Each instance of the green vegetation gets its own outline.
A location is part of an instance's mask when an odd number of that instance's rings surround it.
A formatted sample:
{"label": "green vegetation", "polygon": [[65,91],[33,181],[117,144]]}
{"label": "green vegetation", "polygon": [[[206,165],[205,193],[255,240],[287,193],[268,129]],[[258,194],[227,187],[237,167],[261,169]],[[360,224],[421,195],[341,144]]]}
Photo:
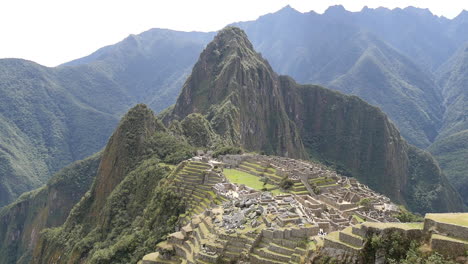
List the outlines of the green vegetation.
{"label": "green vegetation", "polygon": [[0,208],[12,201],[21,194],[45,184],[52,175],[73,161],[83,159],[100,150],[104,145],[118,122],[118,115],[127,108],[128,104],[124,95],[115,90],[114,86],[106,83],[104,74],[86,70],[69,69],[65,71],[57,69],[44,67],[28,61],[13,59],[2,59],[0,63],[0,128]]}
{"label": "green vegetation", "polygon": [[355,214],[353,214],[353,218],[357,220],[359,222],[357,223],[362,223],[366,221],[366,220]]}
{"label": "green vegetation", "polygon": [[170,168],[172,170],[173,170],[178,166],[175,165],[161,162],[158,164],[161,166],[166,166]]}
{"label": "green vegetation", "polygon": [[425,254],[420,251],[415,247],[417,246],[412,245],[406,255],[406,258],[402,259],[398,262],[394,260],[389,260],[389,264],[455,264],[458,263],[447,259],[440,254],[436,252],[431,253],[429,254]]}
{"label": "green vegetation", "polygon": [[[432,158],[427,154],[407,144],[400,136],[399,132],[382,111],[355,96],[349,96],[314,85],[300,85],[287,76],[277,76],[268,64],[255,50],[243,30],[228,27],[219,33],[203,52],[172,111],[165,115],[165,121],[190,119],[197,120],[193,143],[206,146],[216,142],[225,143],[261,153],[287,156],[297,158],[313,158],[340,169],[340,173],[355,177],[361,182],[403,204],[408,204],[409,209],[417,212],[462,210],[462,201],[452,189]],[[405,99],[400,102],[386,101],[385,105],[398,112],[394,117],[405,119],[396,123],[416,125],[414,139],[421,139],[420,145],[428,146],[428,137],[434,137],[441,114],[434,108],[427,110],[428,106],[437,105],[437,96],[434,84],[423,78],[418,80],[418,87],[408,82],[395,83],[383,76],[386,70],[374,65],[382,60],[386,63],[400,62],[403,58],[377,53],[373,50],[365,54],[360,64],[366,62],[373,69],[370,74],[366,65],[359,65],[359,70],[366,80],[361,86],[365,87],[374,82],[390,94],[380,94],[373,103],[405,92]],[[404,62],[404,71],[418,76],[425,74]],[[396,56],[394,51],[379,42],[376,46]],[[333,186],[333,180],[325,180],[315,185]],[[197,131],[206,131],[208,137],[202,138],[196,135]],[[412,101],[419,98],[419,94],[428,94],[419,102]],[[401,114],[402,109],[412,115],[406,116]],[[247,78],[234,73],[243,71]],[[358,34],[357,37],[367,39],[367,35]],[[212,132],[220,133],[217,139]],[[375,97],[375,92],[365,93]],[[391,69],[395,75],[401,74]],[[406,93],[411,88],[412,94]],[[419,109],[426,109],[423,114]],[[380,83],[380,78],[386,79]]]}
{"label": "green vegetation", "polygon": [[426,218],[431,219],[435,220],[434,221],[452,224],[464,226],[468,226],[468,213],[454,213],[450,214],[426,214]]}
{"label": "green vegetation", "polygon": [[242,148],[233,146],[223,146],[215,149],[215,150],[213,153],[213,157],[217,158],[218,157],[221,155],[234,154],[242,154],[243,152]]}
{"label": "green vegetation", "polygon": [[292,188],[294,184],[292,180],[291,180],[287,177],[286,177],[282,179],[279,185],[282,189],[287,190],[291,189]]}
{"label": "green vegetation", "polygon": [[[125,116],[104,153],[100,172],[92,187],[74,207],[64,225],[46,230],[37,242],[36,255],[33,259],[36,263],[54,263],[58,255],[63,262],[112,263],[134,263],[173,230],[180,216],[187,215],[184,198],[170,191],[169,178],[172,170],[160,163],[176,164],[192,155],[195,148],[211,149],[222,145],[237,146],[253,151],[299,158],[311,157],[328,162],[341,172],[355,177],[372,188],[408,205],[410,209],[419,212],[462,209],[461,202],[431,156],[407,144],[383,112],[354,96],[349,96],[314,85],[299,85],[290,78],[276,75],[266,60],[256,53],[243,30],[230,27],[218,34],[201,55],[174,108],[164,114],[164,122],[170,123],[168,130],[141,105],[136,108],[144,111]],[[0,161],[2,175],[32,175],[27,181],[29,185],[39,184],[46,178],[41,176],[89,151],[89,145],[81,145],[88,138],[96,139],[89,143],[96,149],[109,135],[95,127],[111,127],[128,102],[145,98],[155,99],[145,84],[153,83],[155,79],[134,74],[147,72],[117,63],[135,46],[140,46],[141,37],[130,36],[116,53],[106,49],[99,54],[74,63],[84,70],[82,74],[73,67],[58,67],[57,71],[34,67],[38,74],[23,71],[23,75],[33,76],[32,80],[15,79],[26,83],[14,83],[0,94],[1,122],[7,124],[0,139],[14,138],[18,146],[8,143],[1,146]],[[434,138],[441,123],[440,98],[431,79],[386,44],[365,33],[351,34],[356,58],[343,57],[338,68],[334,61],[326,66],[344,70],[338,74],[323,68],[320,74],[331,74],[322,82],[349,93],[361,95],[370,102],[381,106],[403,130],[402,134],[416,144],[425,146]],[[404,260],[411,246],[406,237],[396,234],[388,237],[373,237],[367,249],[368,257],[372,259],[377,251],[385,250],[387,259]],[[226,176],[234,182],[261,190],[276,188],[257,177],[237,170],[225,170]],[[54,98],[30,107],[14,108],[28,102],[7,103],[22,86],[30,88],[17,98]],[[14,194],[30,187],[25,181],[13,187],[11,178],[0,177],[0,193]],[[13,171],[12,156],[26,162],[23,171]],[[19,201],[28,201],[42,193],[41,189],[23,196]],[[161,79],[174,84],[173,69],[169,69]],[[399,224],[403,228],[420,228],[420,224]],[[312,182],[314,186],[335,184],[334,182]],[[139,62],[140,55],[132,55],[131,64]],[[58,159],[43,156],[51,150]],[[91,90],[99,90],[99,96],[89,96]],[[7,74],[14,75],[18,70],[15,65]],[[45,119],[42,114],[47,111],[54,112]],[[361,201],[361,205],[368,207],[371,201]],[[18,112],[26,114],[13,117],[9,114]],[[149,58],[148,65],[155,66],[153,58]],[[94,68],[104,69],[104,73],[94,72]],[[73,150],[76,155],[62,155]],[[412,219],[407,213],[401,219]],[[41,157],[35,161],[28,155]],[[105,58],[93,64],[97,57]],[[415,76],[415,81],[408,80],[409,76]],[[85,191],[85,185],[76,188]],[[120,78],[108,79],[115,74]],[[60,103],[54,106],[55,97]],[[372,50],[364,43],[371,43]],[[375,87],[382,87],[376,94]],[[65,150],[53,146],[65,146]],[[264,175],[271,172],[266,168]]]}
{"label": "green vegetation", "polygon": [[[25,263],[30,261],[33,249],[29,245],[36,242],[30,240],[43,229],[62,225],[65,221],[72,208],[89,189],[95,177],[101,158],[100,152],[82,161],[78,161],[56,173],[48,183],[47,185],[33,191],[24,194],[12,204],[0,209],[0,222],[4,223],[0,228],[0,241],[10,241],[7,243],[0,243],[0,264],[16,263],[20,258]],[[10,238],[15,236],[20,239],[11,240]]]}
{"label": "green vegetation", "polygon": [[466,206],[468,206],[468,179],[467,175],[468,167],[467,159],[468,155],[468,112],[467,114],[468,97],[466,88],[468,84],[468,46],[466,43],[438,70],[438,77],[442,90],[442,94],[445,99],[446,112],[444,112],[443,123],[440,133],[435,142],[428,149],[437,159],[441,167],[454,187],[458,190],[462,197]]}
{"label": "green vegetation", "polygon": [[[239,184],[243,184],[247,186],[256,190],[261,190],[265,188],[268,190],[275,188],[275,186],[270,184],[266,184],[260,180],[260,177],[249,174],[245,172],[234,169],[224,169],[223,173],[229,181],[235,183]],[[279,192],[280,191],[274,190],[271,192],[275,194]]]}
{"label": "green vegetation", "polygon": [[393,228],[405,230],[418,229],[423,229],[423,224],[422,222],[410,223],[394,223],[390,222],[388,223],[370,222],[366,222],[365,225],[371,227],[380,229],[384,229]]}
{"label": "green vegetation", "polygon": [[[423,264],[455,264],[455,262],[448,260],[438,253],[436,252],[424,253],[419,250],[419,246],[420,246],[417,242],[402,238],[402,237],[394,233],[387,239],[380,239],[376,236],[372,237],[371,243],[373,247],[380,248],[385,248],[386,252],[386,258],[390,264],[416,264],[414,263]],[[394,239],[394,242],[389,241],[389,239]],[[387,249],[389,251],[387,254]]]}
{"label": "green vegetation", "polygon": [[372,204],[374,200],[371,198],[364,198],[362,199],[358,202],[359,207],[360,206],[363,206],[366,210],[370,210],[372,208]]}
{"label": "green vegetation", "polygon": [[182,140],[167,133],[161,132],[156,132],[148,141],[147,150],[154,155],[156,154],[163,162],[174,165],[193,156],[195,152],[195,149],[185,141]]}
{"label": "green vegetation", "polygon": [[[163,239],[165,234],[173,230],[179,215],[185,211],[182,197],[165,186],[164,178],[169,172],[158,165],[158,159],[151,158],[145,161],[127,175],[123,181],[115,188],[107,200],[100,214],[97,219],[87,216],[90,196],[86,196],[76,205],[64,226],[46,231],[44,239],[39,246],[47,247],[49,251],[40,256],[38,263],[43,263],[53,256],[53,252],[59,251],[63,253],[62,258],[72,260],[77,256],[86,255],[89,263],[123,263],[136,262],[146,253],[152,250],[155,244]],[[103,225],[97,224],[102,221]]]}
{"label": "green vegetation", "polygon": [[395,231],[386,236],[377,235],[375,234],[370,237],[368,243],[365,244],[364,253],[365,260],[369,263],[374,263],[376,254],[378,251],[385,254],[385,259],[390,260],[398,261],[405,258],[409,248],[413,241],[409,238],[402,236],[401,232]]}
{"label": "green vegetation", "polygon": [[435,157],[449,180],[454,187],[459,192],[463,199],[464,203],[468,206],[468,179],[467,175],[468,167],[467,159],[468,155],[468,130],[465,130],[439,139],[432,145],[428,149]]}
{"label": "green vegetation", "polygon": [[314,184],[318,186],[323,186],[328,185],[335,184],[335,181],[333,179],[326,177],[319,177],[310,180],[310,184]]}
{"label": "green vegetation", "polygon": [[183,119],[181,123],[183,134],[190,144],[195,147],[199,147],[212,148],[220,142],[219,136],[214,132],[211,126],[208,121],[203,115],[196,113],[192,113]]}
{"label": "green vegetation", "polygon": [[53,68],[45,67],[29,61],[14,59],[0,59],[0,152],[0,207],[14,200],[21,194],[45,184],[52,175],[73,161],[83,159],[103,148],[122,115],[134,104],[141,102],[147,103],[156,111],[160,111],[174,103],[187,73],[198,57],[198,54],[212,37],[212,33],[186,33],[160,29],[153,29],[136,36],[132,36],[114,45],[103,48],[87,57]]}
{"label": "green vegetation", "polygon": [[62,226],[46,230],[37,243],[37,248],[42,248],[33,259],[37,263],[52,263],[55,255],[58,251],[64,261],[76,262],[76,258],[86,258],[88,263],[135,263],[169,232],[173,230],[179,218],[185,211],[185,203],[179,193],[175,193],[168,186],[167,178],[174,170],[165,165],[160,165],[161,159],[168,163],[174,163],[193,155],[193,148],[184,140],[168,133],[163,124],[155,118],[153,112],[143,105],[137,105],[124,116],[103,154],[100,170],[92,187],[72,209],[67,220]]}
{"label": "green vegetation", "polygon": [[445,178],[434,159],[429,153],[410,146],[408,153],[409,161],[413,165],[409,167],[409,175],[410,177],[407,186],[412,195],[408,200],[408,208],[417,213],[431,212],[430,208],[440,207],[439,212],[444,212],[463,211],[463,203],[461,197],[452,186],[448,183],[448,179]]}
{"label": "green vegetation", "polygon": [[403,206],[399,206],[400,212],[394,216],[401,222],[405,223],[410,222],[422,222],[424,221],[424,217],[414,214],[409,211]]}

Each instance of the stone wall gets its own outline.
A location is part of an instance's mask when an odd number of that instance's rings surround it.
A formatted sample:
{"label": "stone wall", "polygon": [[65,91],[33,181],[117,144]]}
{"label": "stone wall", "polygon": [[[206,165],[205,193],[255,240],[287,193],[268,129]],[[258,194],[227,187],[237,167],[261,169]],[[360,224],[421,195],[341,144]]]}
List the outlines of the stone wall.
{"label": "stone wall", "polygon": [[348,252],[353,255],[359,255],[360,251],[359,249],[354,249],[356,248],[351,247],[339,242],[326,238],[324,240],[324,248],[330,248],[339,249]]}
{"label": "stone wall", "polygon": [[362,247],[364,242],[365,241],[361,238],[353,235],[348,234],[344,232],[340,232],[339,234],[339,238],[341,242],[342,241],[350,245],[357,247]]}
{"label": "stone wall", "polygon": [[454,258],[454,257],[463,256],[468,252],[468,243],[465,243],[447,239],[438,238],[434,236],[433,236],[431,240],[431,248],[447,257]]}
{"label": "stone wall", "polygon": [[468,240],[468,228],[466,227],[461,226],[452,224],[437,222],[431,219],[425,218],[424,225],[424,230],[427,232],[435,231],[439,233],[445,234],[449,236],[465,240]]}
{"label": "stone wall", "polygon": [[423,240],[423,239],[426,235],[427,234],[423,231],[425,230],[414,228],[416,229],[407,229],[395,227],[394,226],[386,228],[378,228],[371,226],[367,226],[365,222],[364,224],[363,222],[362,227],[365,231],[367,237],[368,237],[372,234],[378,234],[382,236],[386,236],[394,232],[398,232],[402,234],[402,236],[406,237],[412,240]]}

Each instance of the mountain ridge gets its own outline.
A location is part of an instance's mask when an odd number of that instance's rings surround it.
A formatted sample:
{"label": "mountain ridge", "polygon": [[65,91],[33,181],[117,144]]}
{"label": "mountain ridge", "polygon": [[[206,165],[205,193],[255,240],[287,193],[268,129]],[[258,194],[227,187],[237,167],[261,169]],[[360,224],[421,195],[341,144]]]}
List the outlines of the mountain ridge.
{"label": "mountain ridge", "polygon": [[[215,150],[220,153],[220,147],[231,148],[237,151],[239,146],[251,151],[278,153],[284,156],[296,156],[307,155],[367,183],[375,189],[388,194],[396,201],[404,203],[417,212],[448,210],[462,210],[462,203],[430,155],[406,143],[384,113],[356,96],[350,96],[315,85],[299,85],[292,78],[275,74],[268,63],[254,49],[241,29],[228,27],[218,34],[201,55],[185,85],[177,104],[160,115],[166,127],[147,106],[140,104],[132,108],[122,119],[103,152],[95,180],[91,188],[73,208],[63,225],[45,230],[41,234],[32,253],[31,263],[71,263],[78,262],[101,263],[133,263],[154,250],[154,245],[162,240],[192,212],[187,210],[188,201],[170,188],[171,180],[175,184],[182,179],[170,178],[182,170],[186,161],[171,169],[165,163],[176,164],[193,156],[196,149]],[[192,166],[192,170],[204,183],[209,173],[200,173]],[[186,184],[193,185],[188,178]],[[200,161],[195,166],[202,166]]]}
{"label": "mountain ridge", "polygon": [[[67,70],[63,72],[55,68],[48,68],[35,63],[23,60],[10,59],[0,61],[0,118],[2,125],[0,140],[0,156],[3,161],[0,170],[0,207],[13,200],[22,193],[38,187],[46,182],[50,175],[75,160],[84,158],[96,152],[101,148],[117,121],[116,105],[125,106],[126,95],[118,92],[117,86],[98,73],[87,71]],[[85,96],[89,91],[89,87],[99,84],[102,88],[102,93],[95,93],[93,97]],[[104,96],[111,90],[114,96],[110,97]],[[100,129],[93,129],[98,122]]]}
{"label": "mountain ridge", "polygon": [[[441,199],[449,202],[437,205],[438,210],[453,203],[460,209],[459,196],[450,197],[451,187],[432,158],[406,143],[400,136],[399,132],[380,109],[373,107],[356,97],[344,95],[318,86],[308,85],[299,85],[288,77],[276,75],[259,54],[253,51],[246,35],[242,30],[232,27],[227,27],[220,32],[201,54],[174,107],[164,118],[165,124],[170,124],[171,119],[180,120],[193,111],[205,115],[208,121],[216,120],[220,110],[231,104],[232,113],[222,127],[234,128],[241,140],[236,143],[248,150],[294,157],[304,157],[303,149],[308,154],[349,170],[353,176],[377,190],[402,203],[408,202],[414,194],[407,183],[411,178],[412,183],[426,190],[417,192],[421,195],[432,188],[420,183],[426,181],[419,171],[412,171],[413,167],[422,166],[434,181],[442,185]],[[227,55],[219,51],[218,47],[227,43],[228,49]],[[409,205],[412,210],[422,210],[413,201]],[[383,178],[387,183],[385,187],[378,183]],[[225,41],[226,36],[235,39],[230,42]],[[433,210],[432,205],[423,210]],[[305,103],[305,98],[314,103]]]}
{"label": "mountain ridge", "polygon": [[[86,155],[75,154],[74,151],[57,159],[42,158],[43,150],[49,148],[56,152],[67,152],[66,148],[73,150],[80,147],[80,153],[90,154],[101,148],[121,115],[132,105],[141,101],[160,111],[173,103],[198,54],[214,33],[193,32],[189,33],[158,29],[153,29],[141,34],[130,36],[127,40],[108,47],[80,60],[53,68],[43,68],[55,74],[44,74],[46,80],[45,85],[51,88],[57,83],[67,84],[62,87],[73,91],[70,96],[60,96],[58,100],[70,100],[86,109],[85,113],[96,113],[106,120],[95,130],[103,135],[99,143],[76,144],[77,141],[84,142],[93,137],[86,135],[75,137],[58,148],[31,143],[10,118],[1,117],[4,134],[1,138],[15,138],[16,147],[7,142],[0,143],[1,163],[9,166],[0,170],[0,204],[6,204],[22,193],[43,184],[51,174],[75,159],[82,158]],[[330,39],[315,49],[322,50],[332,43],[345,44],[344,40],[361,28],[362,23],[375,29],[369,31],[401,55],[408,58],[415,64],[420,65],[422,61],[433,61],[442,60],[460,45],[466,41],[466,10],[453,19],[436,18],[423,10],[417,11],[422,17],[413,15],[407,10],[364,9],[360,12],[342,11],[346,14],[343,23],[314,12],[303,13],[285,7],[283,11],[263,16],[254,22],[257,26],[263,23],[271,24],[271,27],[265,27],[271,39],[244,27],[257,50],[261,52],[277,72],[292,75],[299,83],[306,83],[298,77],[304,69],[319,71],[323,65],[341,66],[337,63],[333,64],[329,58],[322,57],[319,63],[309,63],[319,60],[318,54],[310,52],[306,37],[314,36],[312,43],[322,39]],[[392,100],[401,104],[408,108],[404,113],[399,109],[388,109],[371,98],[360,95],[369,102],[382,108],[399,127],[403,136],[413,144],[422,147],[428,146],[440,124],[440,112],[434,113],[433,106],[441,107],[438,101],[430,99],[440,92],[425,87],[435,87],[431,80],[432,73],[421,69],[418,79],[425,79],[424,82],[413,83],[411,79],[395,82],[404,89],[394,91]],[[405,43],[411,43],[414,37],[419,39],[429,38],[434,44],[449,43],[445,52],[415,52],[421,59],[418,64],[417,58],[401,51],[406,47],[400,47]],[[84,128],[95,124],[83,120],[83,111],[71,110],[58,114],[56,118],[64,120],[71,117]],[[0,82],[0,88],[7,87],[6,84],[22,78],[9,74],[4,82]],[[406,34],[394,34],[401,26],[398,21],[411,23],[412,27],[404,27]],[[391,71],[389,66],[383,72],[404,80],[406,73],[401,75],[396,71]],[[352,73],[342,77],[340,82],[356,80]],[[277,22],[281,20],[290,21],[291,25],[285,29]],[[59,127],[47,134],[54,135],[63,133],[64,129]],[[302,67],[294,66],[297,58],[306,59]],[[330,26],[327,30],[316,31],[324,21]],[[431,94],[430,98],[421,98],[417,95],[422,91]],[[442,28],[443,36],[437,36],[432,33]],[[411,91],[414,97],[403,93],[404,97],[399,94],[406,90]],[[301,33],[301,28],[307,28],[311,31],[305,35]],[[412,35],[411,30],[417,30],[421,26],[421,33]],[[186,60],[177,59],[180,54],[191,58]],[[25,164],[31,169],[18,168],[20,163]],[[427,50],[432,50],[430,45],[418,45]],[[19,95],[5,95],[7,99],[14,99]],[[390,29],[386,23],[390,19],[394,21]],[[316,82],[304,75],[307,83]],[[30,156],[40,146],[38,155]],[[351,64],[344,72],[352,66],[353,58],[346,63]],[[55,102],[44,102],[44,105],[53,105]],[[384,85],[393,84],[389,78]],[[326,82],[326,87],[333,87],[333,84]],[[32,69],[41,67],[37,65],[30,65]],[[360,87],[356,87],[351,91],[359,91]],[[25,85],[34,88],[34,83]],[[9,113],[12,109],[6,109],[4,113]],[[107,88],[112,85],[116,91]],[[272,48],[277,52],[267,52]],[[174,63],[175,67],[165,67]],[[334,41],[334,35],[340,36]],[[281,38],[287,41],[276,41]],[[182,39],[180,44],[176,39]]]}
{"label": "mountain ridge", "polygon": [[134,104],[143,101],[160,110],[170,105],[177,95],[177,86],[181,85],[188,70],[195,61],[195,56],[203,46],[208,34],[175,32],[168,30],[152,30],[130,38],[122,42],[103,49],[98,52],[99,56],[92,56],[71,64],[49,68],[36,63],[18,59],[0,59],[0,120],[2,124],[0,131],[0,207],[14,201],[19,195],[42,185],[56,172],[73,161],[82,159],[101,149],[117,124],[120,117]]}

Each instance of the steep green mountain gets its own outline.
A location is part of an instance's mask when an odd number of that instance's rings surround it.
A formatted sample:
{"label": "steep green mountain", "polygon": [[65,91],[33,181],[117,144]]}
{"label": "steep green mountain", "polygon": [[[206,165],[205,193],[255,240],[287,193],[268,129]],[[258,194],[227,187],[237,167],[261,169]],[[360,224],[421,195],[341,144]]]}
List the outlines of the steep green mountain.
{"label": "steep green mountain", "polygon": [[[379,10],[366,10],[356,13],[349,12],[339,7],[332,7],[322,15],[311,12],[303,14],[287,6],[276,13],[264,16],[255,21],[236,24],[244,29],[257,49],[271,62],[274,69],[281,73],[290,75],[301,83],[316,83],[349,94],[357,95],[372,104],[380,107],[393,120],[404,136],[410,143],[420,147],[426,147],[432,143],[441,124],[443,111],[441,94],[431,75],[420,69],[409,59],[383,41],[391,36],[380,36],[385,30],[378,28],[372,29],[367,25],[379,25],[379,22],[365,23],[366,17],[379,12]],[[387,15],[379,15],[380,21],[393,21],[394,10]],[[397,24],[398,31],[406,27]]]}
{"label": "steep green mountain", "polygon": [[165,179],[171,170],[159,162],[163,161],[177,163],[193,155],[193,148],[184,141],[170,134],[161,122],[157,120],[150,108],[140,104],[131,109],[122,119],[103,152],[96,178],[91,188],[74,207],[65,223],[59,227],[46,230],[35,247],[31,263],[135,263],[169,232],[173,230],[179,215],[186,209],[182,197],[166,188]]}
{"label": "steep green mountain", "polygon": [[24,194],[16,201],[0,210],[0,250],[0,263],[29,263],[31,258],[31,254],[39,238],[40,233],[43,229],[62,225],[65,221],[72,208],[89,189],[97,171],[101,156],[100,154],[96,154],[82,161],[79,161],[63,169],[52,177],[46,185],[33,191]]}
{"label": "steep green mountain", "polygon": [[243,31],[237,28],[229,27],[219,33],[203,52],[186,82],[174,108],[164,114],[164,121],[171,126],[171,120],[182,120],[194,112],[204,115],[215,131],[225,141],[237,144],[248,150],[299,158],[309,157],[329,163],[401,203],[405,203],[413,210],[421,212],[427,211],[462,210],[461,200],[441,172],[437,164],[429,154],[409,145],[403,140],[395,127],[380,110],[366,103],[357,97],[344,95],[318,86],[298,84],[288,77],[276,75],[267,62],[256,52]]}
{"label": "steep green mountain", "polygon": [[[360,56],[354,61],[352,66],[344,73],[328,83],[328,87],[350,94],[357,95],[369,103],[380,107],[396,124],[405,139],[417,146],[424,147],[430,144],[435,139],[442,121],[442,114],[444,110],[441,103],[441,94],[438,88],[428,75],[421,71],[410,61],[382,42],[369,35],[360,36],[352,42],[367,43]],[[324,72],[333,69],[339,63],[331,63],[324,68]],[[351,54],[346,48],[336,55],[346,58],[346,54]]]}
{"label": "steep green mountain", "polygon": [[428,150],[435,156],[444,172],[454,187],[458,190],[464,201],[465,205],[468,205],[468,167],[467,163],[468,157],[468,130],[465,130],[440,139],[430,146]]}
{"label": "steep green mountain", "polygon": [[81,159],[94,153],[102,148],[118,120],[119,112],[126,108],[128,97],[119,89],[119,85],[86,66],[79,70],[68,68],[48,68],[28,61],[12,59],[0,60],[0,207],[12,201],[22,193],[38,187],[45,183],[52,174],[73,161]]}
{"label": "steep green mountain", "polygon": [[103,48],[89,56],[55,68],[48,68],[29,61],[10,59],[0,59],[0,207],[10,203],[21,194],[43,185],[51,175],[70,163],[90,155],[103,147],[122,114],[132,105],[138,102],[145,102],[158,111],[164,109],[175,101],[182,83],[196,59],[197,55],[208,40],[211,34],[194,32],[190,33],[155,29],[143,33],[137,36],[132,35],[118,44]]}
{"label": "steep green mountain", "polygon": [[[0,92],[2,97],[0,120],[0,206],[7,204],[23,193],[41,185],[55,172],[72,161],[83,158],[101,149],[120,117],[133,103],[144,102],[158,112],[174,102],[199,53],[214,33],[182,32],[159,29],[153,29],[138,35],[131,35],[122,42],[103,48],[88,56],[54,68],[46,68],[33,63],[16,60],[0,60]],[[252,40],[253,44],[272,64],[272,68],[280,73],[290,75],[302,83],[318,83],[346,93],[354,94],[379,107],[389,116],[409,142],[424,148],[432,143],[442,123],[444,108],[443,99],[431,73],[419,69],[433,70],[446,60],[466,39],[467,11],[452,20],[437,17],[422,9],[412,8],[389,10],[384,8],[372,9],[365,8],[360,12],[349,12],[338,6],[330,8],[323,16],[312,12],[301,14],[290,7],[262,17],[255,21],[240,23]],[[239,136],[229,126],[217,129],[230,129],[231,139]],[[294,130],[276,132],[294,134]],[[228,114],[227,108],[223,108],[224,113]]]}
{"label": "steep green mountain", "polygon": [[468,82],[468,41],[446,64],[442,66],[438,75],[439,82],[442,89],[442,93],[444,97],[444,105],[447,107],[444,115],[444,125],[441,129],[439,137],[443,137],[468,129],[468,88],[467,90]]}
{"label": "steep green mountain", "polygon": [[444,124],[437,139],[428,149],[437,157],[441,166],[453,184],[464,198],[465,204],[468,204],[468,165],[466,161],[468,160],[468,44],[461,49],[442,67],[439,73],[439,80],[445,100],[444,102],[446,109],[444,116]]}
{"label": "steep green mountain", "polygon": [[[73,208],[63,225],[44,230],[37,238],[30,263],[135,263],[148,253],[153,251],[156,243],[165,240],[185,214],[187,203],[179,193],[171,191],[169,177],[181,168],[170,169],[165,163],[175,164],[194,155],[195,147],[212,149],[227,145],[241,146],[249,150],[302,158],[311,158],[320,160],[348,175],[356,177],[381,192],[419,212],[453,210],[462,210],[461,201],[429,154],[407,144],[400,136],[398,131],[382,111],[355,96],[349,96],[315,85],[299,85],[287,76],[278,76],[264,59],[256,52],[243,31],[237,28],[229,27],[220,32],[201,54],[174,107],[160,114],[167,126],[158,120],[147,106],[140,104],[131,109],[122,119],[102,154],[96,177],[90,189]],[[11,206],[5,212],[11,213]]]}

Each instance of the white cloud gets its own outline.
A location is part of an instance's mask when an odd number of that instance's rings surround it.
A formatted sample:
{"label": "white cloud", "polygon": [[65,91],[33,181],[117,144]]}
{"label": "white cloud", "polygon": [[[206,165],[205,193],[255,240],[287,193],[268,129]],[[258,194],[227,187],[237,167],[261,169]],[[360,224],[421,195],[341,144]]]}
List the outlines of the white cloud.
{"label": "white cloud", "polygon": [[210,31],[217,30],[230,23],[239,21],[252,20],[263,14],[274,12],[288,4],[302,12],[313,10],[321,14],[330,5],[341,4],[351,11],[358,11],[365,5],[372,7],[385,6],[391,8],[411,5],[426,8],[430,8],[433,13],[453,18],[463,9],[468,9],[468,1],[447,0],[443,1],[401,0],[344,0],[340,1],[336,0],[239,0],[235,1],[207,0],[173,0],[169,1],[157,0],[136,0],[132,1],[114,0],[83,0],[79,1],[65,0],[0,0],[0,58],[11,57],[18,57],[28,59],[49,66],[53,66],[88,54],[103,46],[118,42],[129,34],[137,34],[149,29],[157,27],[188,31],[194,30],[203,31]]}

